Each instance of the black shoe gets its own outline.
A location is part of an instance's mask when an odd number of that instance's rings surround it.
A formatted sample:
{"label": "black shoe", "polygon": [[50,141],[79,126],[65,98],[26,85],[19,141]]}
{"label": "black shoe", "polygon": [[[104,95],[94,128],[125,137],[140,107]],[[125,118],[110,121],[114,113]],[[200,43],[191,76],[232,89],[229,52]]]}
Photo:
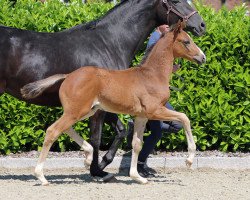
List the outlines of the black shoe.
{"label": "black shoe", "polygon": [[156,176],[148,170],[145,166],[144,164],[137,164],[137,168],[139,175],[145,178],[152,178]]}
{"label": "black shoe", "polygon": [[155,175],[156,173],[157,175],[157,171],[155,169],[151,168],[146,165],[145,167],[150,173]]}

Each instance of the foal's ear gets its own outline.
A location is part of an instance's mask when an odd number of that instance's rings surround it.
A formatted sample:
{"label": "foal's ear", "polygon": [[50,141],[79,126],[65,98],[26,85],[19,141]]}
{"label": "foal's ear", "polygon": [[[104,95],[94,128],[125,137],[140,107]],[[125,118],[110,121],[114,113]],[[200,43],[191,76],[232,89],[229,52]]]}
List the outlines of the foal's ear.
{"label": "foal's ear", "polygon": [[182,28],[182,23],[180,19],[177,24],[172,27],[172,29],[174,36],[174,42],[175,40],[176,39],[178,34],[181,32]]}
{"label": "foal's ear", "polygon": [[182,30],[186,28],[186,23],[187,22],[183,21],[181,23],[181,28]]}

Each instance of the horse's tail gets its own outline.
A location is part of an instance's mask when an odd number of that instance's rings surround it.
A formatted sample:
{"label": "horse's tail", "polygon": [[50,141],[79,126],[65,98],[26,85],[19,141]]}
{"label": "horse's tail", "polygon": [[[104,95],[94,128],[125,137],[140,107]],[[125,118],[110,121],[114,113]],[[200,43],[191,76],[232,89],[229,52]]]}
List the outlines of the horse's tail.
{"label": "horse's tail", "polygon": [[41,95],[46,89],[54,85],[60,81],[65,79],[67,76],[67,74],[58,74],[49,77],[45,79],[40,80],[35,82],[30,83],[21,88],[21,93],[23,97],[23,98],[28,99],[32,99],[36,97]]}

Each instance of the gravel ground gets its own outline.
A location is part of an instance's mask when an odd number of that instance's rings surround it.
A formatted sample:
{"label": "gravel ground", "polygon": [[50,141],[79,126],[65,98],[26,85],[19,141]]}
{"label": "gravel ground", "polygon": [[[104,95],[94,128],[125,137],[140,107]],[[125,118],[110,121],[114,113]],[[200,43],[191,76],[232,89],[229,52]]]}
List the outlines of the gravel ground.
{"label": "gravel ground", "polygon": [[[229,200],[233,199],[242,200],[250,200],[250,170],[220,170],[204,168],[200,169],[190,170],[182,168],[180,169],[157,169],[158,172],[157,177],[149,179],[149,184],[141,185],[133,181],[127,176],[128,172],[126,168],[118,172],[113,169],[106,170],[115,174],[117,179],[117,183],[103,183],[94,179],[89,175],[89,171],[85,169],[65,169],[45,170],[45,175],[51,183],[48,187],[42,187],[33,175],[34,169],[8,169],[0,168],[0,192],[5,195],[0,195],[0,200],[13,199],[22,200],[30,199],[34,200],[38,199],[69,200],[67,199],[82,200],[86,200],[91,199],[96,200],[103,199],[128,200],[151,199],[164,200],[168,199],[175,200],[192,200],[196,199],[203,200]],[[250,153],[224,153],[217,151],[196,152],[196,157],[245,157],[250,156]],[[62,153],[50,152],[49,158],[80,158],[84,157],[84,153],[80,151]],[[150,157],[183,157],[188,154],[185,152],[157,152]],[[0,157],[5,157],[18,158],[22,157],[27,158],[37,158],[40,152],[34,151],[24,153],[12,154],[6,156],[0,155]],[[130,152],[126,152],[119,150],[116,155],[121,157],[124,153],[129,156]],[[106,152],[101,152],[102,156]]]}
{"label": "gravel ground", "polygon": [[[41,199],[66,200],[71,199],[78,200],[100,200],[98,199],[107,200],[111,199],[118,200],[138,200],[136,199],[164,200],[168,199],[175,200],[229,200],[237,199],[238,200],[250,200],[250,170],[237,171],[231,170],[223,170],[201,169],[197,170],[179,169],[174,169],[158,170],[158,174],[156,178],[149,179],[149,183],[145,185],[138,184],[131,180],[127,175],[127,171],[123,171],[118,174],[116,183],[102,183],[92,179],[87,170],[72,169],[62,170],[45,170],[45,175],[51,183],[49,186],[40,186],[39,183],[33,175],[33,169],[21,169],[15,170],[11,169],[0,169],[0,200],[13,199],[22,200],[33,199],[31,200]],[[117,171],[111,170],[112,173],[118,173]]]}

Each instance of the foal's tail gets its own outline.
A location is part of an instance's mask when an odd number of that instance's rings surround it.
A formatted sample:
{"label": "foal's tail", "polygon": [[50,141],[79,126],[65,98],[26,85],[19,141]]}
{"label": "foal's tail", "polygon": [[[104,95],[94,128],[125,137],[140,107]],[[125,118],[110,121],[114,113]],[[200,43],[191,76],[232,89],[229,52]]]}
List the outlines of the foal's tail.
{"label": "foal's tail", "polygon": [[21,93],[23,97],[23,98],[28,99],[32,99],[36,97],[41,95],[45,90],[54,85],[60,81],[65,79],[67,76],[67,74],[58,74],[49,77],[45,79],[40,80],[35,82],[30,83],[26,85],[22,88],[21,89]]}

